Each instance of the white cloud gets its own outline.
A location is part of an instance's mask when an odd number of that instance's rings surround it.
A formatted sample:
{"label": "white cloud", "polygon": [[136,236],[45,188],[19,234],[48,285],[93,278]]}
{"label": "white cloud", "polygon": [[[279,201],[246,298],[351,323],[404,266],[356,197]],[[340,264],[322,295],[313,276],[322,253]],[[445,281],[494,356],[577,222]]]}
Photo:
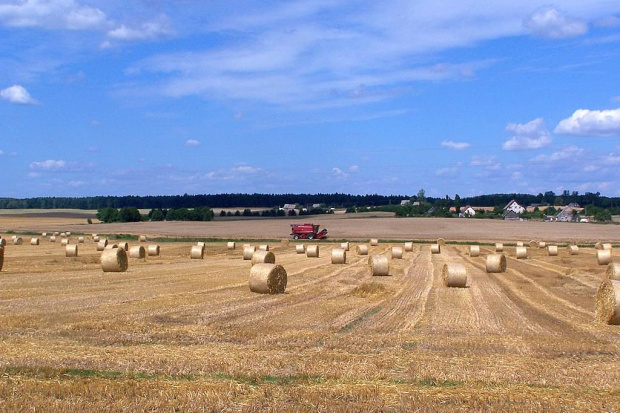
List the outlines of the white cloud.
{"label": "white cloud", "polygon": [[577,36],[585,34],[588,30],[587,24],[583,20],[567,17],[554,8],[547,7],[537,11],[524,21],[524,25],[535,35],[546,38],[557,39]]}
{"label": "white cloud", "polygon": [[496,170],[500,169],[501,164],[497,160],[495,156],[474,155],[471,159],[470,165],[473,166],[483,167],[490,170]]}
{"label": "white cloud", "polygon": [[538,118],[525,124],[510,123],[506,127],[506,131],[510,132],[514,135],[502,144],[502,148],[507,151],[526,150],[538,149],[547,146],[552,143],[552,138],[545,126],[542,118]]}
{"label": "white cloud", "polygon": [[5,25],[16,27],[41,27],[55,29],[63,29],[76,30],[95,29],[103,27],[107,22],[106,14],[99,9],[81,5],[72,0],[24,0],[17,3],[7,4],[0,4],[0,22]]}
{"label": "white cloud", "polygon": [[19,85],[13,85],[0,91],[0,98],[15,104],[33,105],[38,103],[36,99],[32,98],[28,91],[23,87]]}
{"label": "white cloud", "polygon": [[151,40],[173,36],[175,32],[172,28],[169,19],[165,16],[161,16],[156,20],[143,23],[137,27],[127,27],[126,25],[122,25],[108,32],[107,36],[112,39],[122,41],[136,41]]}
{"label": "white cloud", "polygon": [[348,175],[341,169],[337,167],[333,167],[335,168],[332,168],[332,175],[338,178],[346,178]]}
{"label": "white cloud", "polygon": [[358,172],[359,170],[359,166],[357,165],[353,165],[349,167],[349,171],[352,172]]}
{"label": "white cloud", "polygon": [[531,161],[536,162],[555,162],[570,159],[582,154],[584,150],[576,146],[570,146],[563,148],[559,151],[554,152],[549,155],[541,154],[531,159]]}
{"label": "white cloud", "polygon": [[439,176],[452,175],[457,173],[458,172],[458,168],[454,167],[445,167],[436,171],[436,175]]}
{"label": "white cloud", "polygon": [[611,110],[594,110],[580,109],[575,111],[572,116],[559,122],[554,131],[554,133],[578,136],[616,136],[620,135],[620,108]]}
{"label": "white cloud", "polygon": [[240,165],[233,168],[232,169],[233,172],[239,173],[250,174],[254,174],[258,173],[262,171],[262,168],[257,167],[253,167],[249,165]]}
{"label": "white cloud", "polygon": [[29,167],[33,170],[50,171],[60,171],[66,169],[68,165],[66,161],[62,160],[45,160],[47,161],[36,162],[32,162]]}
{"label": "white cloud", "polygon": [[195,147],[200,145],[200,141],[193,139],[189,139],[185,142],[185,146],[194,147]]}
{"label": "white cloud", "polygon": [[464,142],[445,141],[441,141],[441,146],[447,147],[447,148],[455,150],[463,150],[468,149],[471,145],[470,143]]}

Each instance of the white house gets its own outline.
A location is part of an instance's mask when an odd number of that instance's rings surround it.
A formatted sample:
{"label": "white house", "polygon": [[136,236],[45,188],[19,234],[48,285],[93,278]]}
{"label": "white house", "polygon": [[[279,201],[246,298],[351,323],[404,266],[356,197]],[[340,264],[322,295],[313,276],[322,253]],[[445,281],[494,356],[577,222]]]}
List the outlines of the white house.
{"label": "white house", "polygon": [[474,209],[469,205],[465,205],[467,206],[461,208],[461,215],[463,216],[467,216],[472,217],[476,215],[476,213]]}
{"label": "white house", "polygon": [[404,199],[406,200],[401,200],[400,205],[403,206],[410,205],[411,203],[412,202],[408,199]]}
{"label": "white house", "polygon": [[511,200],[504,208],[504,210],[508,211],[512,211],[516,213],[517,214],[522,214],[525,210],[525,208],[517,203],[515,200]]}

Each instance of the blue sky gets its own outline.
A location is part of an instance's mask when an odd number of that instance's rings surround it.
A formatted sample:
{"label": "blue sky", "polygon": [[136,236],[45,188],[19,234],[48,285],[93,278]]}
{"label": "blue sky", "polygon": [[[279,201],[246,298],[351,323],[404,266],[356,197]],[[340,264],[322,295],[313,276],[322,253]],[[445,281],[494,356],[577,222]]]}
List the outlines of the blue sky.
{"label": "blue sky", "polygon": [[409,0],[361,1],[156,1],[0,0],[0,164],[2,168],[1,197],[182,194],[237,192],[295,193],[342,192],[348,193],[415,194],[422,187],[430,196],[464,196],[500,192],[589,191],[620,197],[620,20],[620,1],[565,0],[560,2],[521,0],[413,2]]}

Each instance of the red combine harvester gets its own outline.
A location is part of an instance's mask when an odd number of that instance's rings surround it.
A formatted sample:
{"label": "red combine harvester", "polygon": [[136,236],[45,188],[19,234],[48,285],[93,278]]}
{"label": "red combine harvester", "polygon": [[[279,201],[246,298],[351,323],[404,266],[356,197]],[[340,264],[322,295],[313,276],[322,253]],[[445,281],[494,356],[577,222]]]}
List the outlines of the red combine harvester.
{"label": "red combine harvester", "polygon": [[291,234],[294,239],[321,239],[327,237],[327,229],[323,229],[323,230],[319,232],[319,224],[305,223],[303,224],[291,224]]}

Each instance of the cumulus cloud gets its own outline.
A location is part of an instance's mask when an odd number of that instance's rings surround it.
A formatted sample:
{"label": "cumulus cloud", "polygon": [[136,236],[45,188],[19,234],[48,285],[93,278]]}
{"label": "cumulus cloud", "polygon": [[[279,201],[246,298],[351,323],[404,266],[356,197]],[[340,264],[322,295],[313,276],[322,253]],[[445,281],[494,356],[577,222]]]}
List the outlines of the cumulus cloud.
{"label": "cumulus cloud", "polygon": [[525,20],[524,24],[534,35],[546,38],[557,39],[577,36],[585,34],[588,30],[587,24],[582,20],[569,17],[564,15],[555,8],[548,7],[539,10],[534,13]]}
{"label": "cumulus cloud", "polygon": [[200,145],[200,141],[193,139],[189,139],[185,142],[185,146],[194,147],[195,147]]}
{"label": "cumulus cloud", "polygon": [[332,170],[332,175],[338,178],[346,178],[348,175],[341,169],[337,167],[333,167]]}
{"label": "cumulus cloud", "polygon": [[446,147],[453,150],[463,150],[468,149],[471,145],[470,143],[464,142],[445,141],[441,141],[441,146]]}
{"label": "cumulus cloud", "polygon": [[538,149],[547,146],[552,143],[552,138],[545,126],[542,118],[538,118],[525,124],[511,123],[506,126],[506,131],[512,133],[512,137],[503,143],[502,148],[507,151],[528,150]]}
{"label": "cumulus cloud", "polygon": [[62,160],[46,160],[38,162],[33,162],[29,165],[31,169],[37,171],[58,171],[65,170],[68,166],[66,161]]}
{"label": "cumulus cloud", "polygon": [[491,170],[497,170],[500,168],[501,164],[496,160],[495,156],[472,155],[470,166],[484,167]]}
{"label": "cumulus cloud", "polygon": [[598,136],[602,137],[611,136],[620,136],[620,108],[611,110],[594,110],[580,109],[575,111],[572,116],[559,122],[554,131],[557,134],[562,134],[578,136]]}
{"label": "cumulus cloud", "polygon": [[5,25],[16,27],[42,27],[46,28],[76,30],[95,29],[103,27],[108,22],[105,13],[97,8],[81,5],[72,0],[57,0],[53,1],[45,0],[26,0],[16,3],[4,4],[0,4],[0,22]]}
{"label": "cumulus cloud", "polygon": [[558,151],[552,153],[548,155],[544,154],[539,155],[531,159],[532,162],[553,162],[562,161],[566,160],[571,159],[583,153],[584,149],[576,146],[568,146]]}
{"label": "cumulus cloud", "polygon": [[0,98],[15,104],[29,105],[33,105],[38,103],[37,99],[32,98],[28,91],[23,87],[19,85],[14,85],[7,88],[0,90]]}
{"label": "cumulus cloud", "polygon": [[349,171],[352,172],[358,172],[359,170],[359,166],[357,165],[353,165],[349,167]]}
{"label": "cumulus cloud", "polygon": [[129,27],[125,25],[122,25],[108,32],[107,36],[112,39],[122,41],[136,41],[151,40],[173,36],[175,33],[168,18],[164,16],[160,16],[159,18],[153,21],[145,22],[138,26],[134,27]]}

